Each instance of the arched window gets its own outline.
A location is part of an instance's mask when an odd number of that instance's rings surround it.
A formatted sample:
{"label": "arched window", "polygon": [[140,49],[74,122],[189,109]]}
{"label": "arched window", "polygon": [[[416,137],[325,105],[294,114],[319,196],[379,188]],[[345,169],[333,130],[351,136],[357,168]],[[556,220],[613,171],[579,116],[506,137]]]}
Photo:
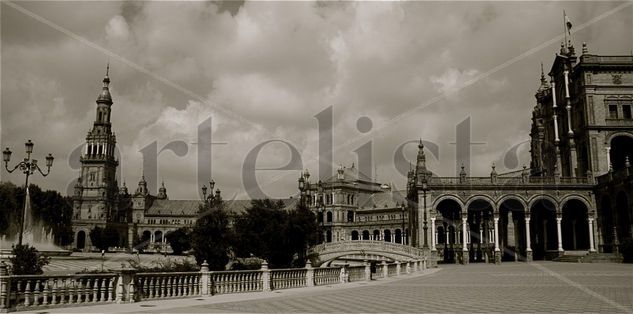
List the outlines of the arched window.
{"label": "arched window", "polygon": [[352,230],[351,236],[351,240],[359,240],[359,235],[358,231],[354,230],[353,232]]}
{"label": "arched window", "polygon": [[354,212],[352,211],[347,211],[347,222],[353,222],[354,220]]}
{"label": "arched window", "polygon": [[370,236],[369,237],[369,232],[368,230],[364,230],[362,233],[362,239],[365,240],[369,240]]}
{"label": "arched window", "polygon": [[326,222],[331,223],[333,220],[333,215],[331,211],[328,211],[327,214],[326,218]]}

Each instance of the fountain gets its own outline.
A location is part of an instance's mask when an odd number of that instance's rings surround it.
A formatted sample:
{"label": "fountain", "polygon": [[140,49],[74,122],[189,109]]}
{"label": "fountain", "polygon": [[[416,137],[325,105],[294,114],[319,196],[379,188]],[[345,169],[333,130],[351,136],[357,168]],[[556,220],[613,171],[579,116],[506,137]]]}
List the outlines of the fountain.
{"label": "fountain", "polygon": [[[54,237],[52,228],[47,229],[39,219],[35,220],[33,216],[30,204],[30,195],[27,187],[27,192],[25,209],[24,222],[23,244],[28,244],[34,247],[42,254],[48,256],[69,256],[73,251],[64,249],[54,244]],[[0,240],[0,260],[11,256],[13,244],[17,244],[18,233],[14,238],[8,238],[4,234]]]}

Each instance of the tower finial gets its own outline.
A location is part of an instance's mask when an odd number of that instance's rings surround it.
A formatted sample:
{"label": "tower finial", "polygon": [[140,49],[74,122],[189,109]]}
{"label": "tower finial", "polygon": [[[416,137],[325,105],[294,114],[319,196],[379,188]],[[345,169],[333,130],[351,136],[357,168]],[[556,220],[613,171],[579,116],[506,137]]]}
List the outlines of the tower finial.
{"label": "tower finial", "polygon": [[106,73],[106,77],[110,76],[109,75],[109,60],[107,63]]}

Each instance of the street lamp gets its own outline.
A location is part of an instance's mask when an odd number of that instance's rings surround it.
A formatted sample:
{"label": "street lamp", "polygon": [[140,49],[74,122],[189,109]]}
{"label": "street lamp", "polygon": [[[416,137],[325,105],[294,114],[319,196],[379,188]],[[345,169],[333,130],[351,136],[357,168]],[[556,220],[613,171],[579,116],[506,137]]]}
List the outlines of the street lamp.
{"label": "street lamp", "polygon": [[[7,146],[3,152],[3,160],[5,164],[5,168],[9,173],[13,173],[18,167],[25,175],[25,190],[28,191],[29,177],[37,171],[43,176],[46,177],[50,172],[50,168],[52,167],[54,158],[50,153],[45,157],[47,170],[45,174],[39,166],[36,159],[31,159],[31,155],[35,144],[29,139],[25,144],[25,149],[27,156],[24,160],[17,164],[13,169],[9,169],[8,164],[11,158],[12,151]],[[24,229],[24,222],[25,220],[28,192],[25,195],[25,199],[24,206],[20,221],[20,229],[18,245],[22,245]]]}
{"label": "street lamp", "polygon": [[423,248],[429,248],[428,243],[428,237],[427,233],[428,229],[427,224],[427,199],[426,194],[428,190],[428,185],[426,176],[425,175],[422,179],[423,202],[424,210],[423,223],[424,239]]}

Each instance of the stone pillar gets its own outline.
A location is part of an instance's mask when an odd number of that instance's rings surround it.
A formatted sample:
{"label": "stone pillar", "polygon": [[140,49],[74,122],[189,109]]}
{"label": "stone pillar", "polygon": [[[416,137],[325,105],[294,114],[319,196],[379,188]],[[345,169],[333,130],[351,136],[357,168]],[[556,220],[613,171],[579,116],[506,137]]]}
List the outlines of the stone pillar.
{"label": "stone pillar", "polygon": [[371,275],[372,277],[371,268],[371,264],[366,260],[364,261],[365,271],[365,281],[371,281]]}
{"label": "stone pillar", "polygon": [[559,257],[561,254],[562,256],[564,252],[562,244],[562,234],[561,227],[562,217],[559,216],[561,215],[557,215],[556,221],[557,223],[557,235],[558,247]]}
{"label": "stone pillar", "polygon": [[406,264],[405,268],[406,274],[410,274],[412,271],[411,267],[411,263],[409,260]]}
{"label": "stone pillar", "polygon": [[399,261],[394,262],[396,263],[396,276],[400,276],[401,274],[401,262]]}
{"label": "stone pillar", "polygon": [[500,264],[501,262],[501,254],[499,246],[499,236],[498,232],[499,218],[496,214],[494,220],[494,231],[495,249],[494,256],[495,260],[495,264]]}
{"label": "stone pillar", "polygon": [[7,312],[9,307],[9,303],[8,301],[9,297],[9,293],[10,283],[8,275],[8,267],[4,261],[0,261],[0,312]]}
{"label": "stone pillar", "polygon": [[532,262],[533,258],[533,254],[531,246],[530,224],[530,217],[526,215],[525,219],[526,237],[526,262]]}
{"label": "stone pillar", "polygon": [[588,220],[589,238],[590,249],[589,251],[593,253],[594,252],[596,252],[594,240],[594,230],[593,225],[594,219],[593,217],[589,217]]}
{"label": "stone pillar", "polygon": [[606,169],[607,171],[605,172],[609,172],[611,169],[610,151],[611,148],[609,147],[605,147],[606,153],[606,162],[607,160]]}
{"label": "stone pillar", "polygon": [[436,251],[436,233],[435,222],[436,218],[432,216],[431,220],[432,240],[431,245],[432,243],[431,249],[432,251]]}
{"label": "stone pillar", "polygon": [[313,268],[310,260],[309,259],[306,263],[305,267],[306,269],[306,284],[308,287],[312,287],[315,285],[314,278],[314,268]]}
{"label": "stone pillar", "polygon": [[348,281],[347,265],[343,265],[340,269],[339,282],[342,283],[347,283]]}
{"label": "stone pillar", "polygon": [[[130,269],[122,269],[117,272],[118,276],[116,289],[115,292],[116,299],[116,303],[135,302],[134,293],[134,286],[133,286],[135,271]],[[132,291],[129,290],[132,289]]]}
{"label": "stone pillar", "polygon": [[388,277],[388,266],[386,262],[387,261],[382,261],[381,265],[382,267],[383,277],[386,278]]}
{"label": "stone pillar", "polygon": [[462,264],[466,265],[467,264],[469,263],[468,242],[467,244],[467,217],[462,217]]}
{"label": "stone pillar", "polygon": [[263,292],[267,292],[271,291],[270,278],[270,270],[269,270],[267,261],[263,260],[261,267],[262,275],[262,282]]}
{"label": "stone pillar", "polygon": [[201,266],[201,271],[200,269],[201,274],[200,285],[201,285],[200,290],[201,295],[211,295],[212,293],[211,289],[209,289],[210,283],[209,266],[206,260],[205,259]]}

